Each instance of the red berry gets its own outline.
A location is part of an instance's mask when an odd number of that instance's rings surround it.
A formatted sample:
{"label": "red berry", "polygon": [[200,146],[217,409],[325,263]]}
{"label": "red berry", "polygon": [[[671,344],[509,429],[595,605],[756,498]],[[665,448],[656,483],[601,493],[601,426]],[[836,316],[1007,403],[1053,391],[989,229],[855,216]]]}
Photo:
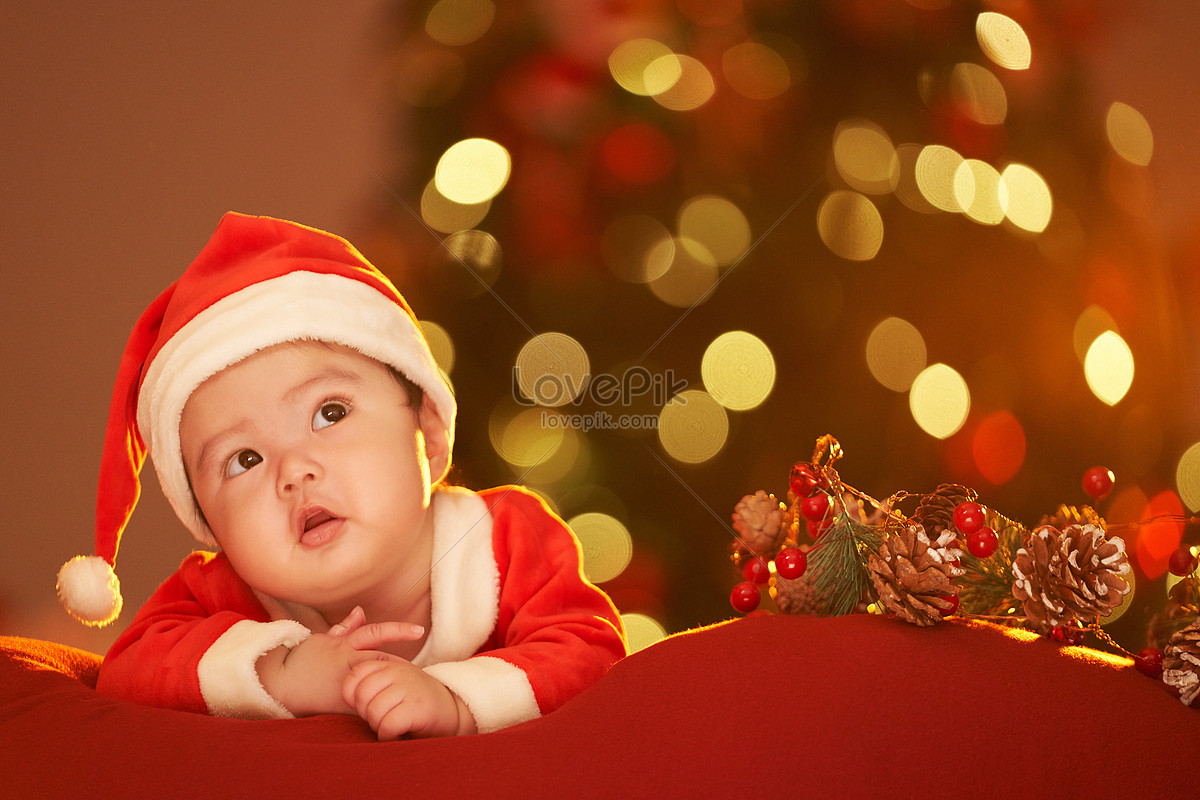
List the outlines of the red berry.
{"label": "red berry", "polygon": [[959,605],[959,597],[957,593],[950,596],[945,596],[942,598],[950,603],[949,609],[939,609],[939,612],[942,617],[950,616],[957,612]]}
{"label": "red berry", "polygon": [[1085,472],[1082,481],[1082,487],[1086,494],[1097,500],[1101,499],[1110,493],[1115,483],[1115,477],[1112,471],[1102,466],[1095,466]]}
{"label": "red berry", "polygon": [[954,524],[958,531],[968,535],[981,529],[985,522],[985,510],[980,504],[967,500],[956,507],[953,516]]}
{"label": "red berry", "polygon": [[1139,672],[1156,679],[1160,678],[1162,674],[1162,667],[1163,653],[1156,648],[1148,647],[1141,650],[1134,659],[1135,665]]}
{"label": "red berry", "polygon": [[829,496],[822,492],[818,492],[810,496],[802,499],[800,505],[801,514],[809,521],[819,521],[825,518],[828,512],[830,504]]}
{"label": "red berry", "polygon": [[758,584],[766,584],[770,578],[768,564],[762,559],[751,555],[744,563],[742,568],[743,576],[746,581]]}
{"label": "red berry", "polygon": [[760,601],[760,593],[758,585],[751,581],[745,581],[736,585],[731,592],[730,601],[735,610],[745,614],[755,610],[758,606]]}
{"label": "red berry", "polygon": [[1185,576],[1191,574],[1197,567],[1200,561],[1192,552],[1189,546],[1183,545],[1171,554],[1168,564],[1168,569],[1173,575],[1180,576]]}
{"label": "red berry", "polygon": [[1078,645],[1083,642],[1086,634],[1086,630],[1078,625],[1065,625],[1055,626],[1051,629],[1050,636],[1056,641],[1070,645]]}
{"label": "red berry", "polygon": [[967,536],[967,548],[971,555],[980,559],[988,558],[996,551],[998,544],[998,538],[994,530],[985,526]]}
{"label": "red berry", "polygon": [[776,573],[786,580],[793,580],[802,576],[806,570],[807,562],[806,555],[799,548],[789,547],[783,549],[775,558]]}
{"label": "red berry", "polygon": [[818,522],[809,522],[808,527],[808,533],[814,540],[819,538],[832,527],[832,519],[826,518]]}
{"label": "red berry", "polygon": [[793,466],[789,480],[789,487],[793,493],[800,497],[808,497],[819,487],[821,482],[814,468],[809,463],[799,462]]}

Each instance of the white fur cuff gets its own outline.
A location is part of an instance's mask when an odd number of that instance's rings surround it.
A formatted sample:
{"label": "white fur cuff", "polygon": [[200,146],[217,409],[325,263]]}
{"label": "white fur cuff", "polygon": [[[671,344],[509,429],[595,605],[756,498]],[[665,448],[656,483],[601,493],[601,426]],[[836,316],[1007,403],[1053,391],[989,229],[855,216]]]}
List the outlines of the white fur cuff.
{"label": "white fur cuff", "polygon": [[532,688],[524,671],[497,657],[477,656],[464,661],[436,664],[425,668],[426,672],[449,688],[463,700],[474,717],[480,733],[493,731],[539,717],[540,713]]}
{"label": "white fur cuff", "polygon": [[293,647],[310,636],[310,631],[299,623],[291,620],[278,620],[265,623],[242,619],[232,626],[214,642],[202,657],[198,665],[198,675],[201,693],[211,715],[252,719],[292,718],[292,714],[263,688],[256,670],[256,663],[261,656],[279,646]]}

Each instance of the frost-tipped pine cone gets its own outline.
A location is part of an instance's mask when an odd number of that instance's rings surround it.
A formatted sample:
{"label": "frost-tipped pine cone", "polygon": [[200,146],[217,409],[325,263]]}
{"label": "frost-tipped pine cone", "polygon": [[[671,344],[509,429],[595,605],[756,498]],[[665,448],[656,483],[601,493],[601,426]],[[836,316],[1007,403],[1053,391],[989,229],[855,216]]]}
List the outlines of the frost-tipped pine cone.
{"label": "frost-tipped pine cone", "polygon": [[1200,691],[1200,622],[1196,622],[1172,635],[1164,651],[1163,658],[1163,681],[1178,690],[1180,699],[1185,704],[1191,706]]}
{"label": "frost-tipped pine cone", "polygon": [[743,544],[752,552],[759,555],[772,555],[786,534],[783,524],[785,508],[772,496],[759,489],[754,495],[744,496],[737,504],[732,515],[733,526]]}
{"label": "frost-tipped pine cone", "polygon": [[961,551],[948,547],[954,539],[953,532],[944,532],[935,543],[931,543],[922,526],[915,525],[884,538],[879,551],[868,556],[868,565],[877,598],[886,610],[906,621],[923,627],[934,625],[942,620],[942,613],[952,610],[958,590],[951,580],[963,572],[952,563],[961,556]]}
{"label": "frost-tipped pine cone", "polygon": [[1110,613],[1130,589],[1124,577],[1130,570],[1123,540],[1119,538],[1106,539],[1104,531],[1094,525],[1073,525],[1062,531],[1046,524],[1032,532],[1017,553],[1012,566],[1014,597],[1021,602],[1026,616],[1036,622],[1054,626],[1077,620],[1085,625]]}

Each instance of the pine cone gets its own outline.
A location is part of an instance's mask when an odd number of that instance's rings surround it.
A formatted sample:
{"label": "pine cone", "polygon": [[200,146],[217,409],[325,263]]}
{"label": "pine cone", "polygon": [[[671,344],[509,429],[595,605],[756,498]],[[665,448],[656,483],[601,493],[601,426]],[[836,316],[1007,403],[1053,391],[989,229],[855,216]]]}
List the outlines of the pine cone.
{"label": "pine cone", "polygon": [[953,517],[955,509],[961,502],[974,499],[975,493],[965,486],[954,484],[941,484],[933,493],[922,496],[912,519],[927,531],[939,536],[942,530],[953,527]]}
{"label": "pine cone", "polygon": [[1080,507],[1063,505],[1059,506],[1053,515],[1045,515],[1038,525],[1049,525],[1063,531],[1073,525],[1094,525],[1102,530],[1106,529],[1104,521],[1094,509],[1087,505]]}
{"label": "pine cone", "polygon": [[952,531],[943,532],[936,543],[931,543],[922,526],[913,525],[897,534],[886,535],[878,552],[868,555],[868,564],[877,597],[888,611],[913,624],[924,627],[933,625],[942,620],[941,612],[952,609],[957,590],[951,580],[963,572],[951,562],[961,557],[961,551],[949,548],[955,537]]}
{"label": "pine cone", "polygon": [[1163,681],[1178,690],[1180,699],[1186,705],[1190,706],[1200,692],[1200,622],[1195,622],[1172,636],[1163,652]]}
{"label": "pine cone", "polygon": [[772,555],[786,534],[786,530],[782,525],[785,508],[772,496],[759,489],[754,495],[744,496],[737,504],[732,516],[733,526],[743,544],[752,552],[758,555]]}
{"label": "pine cone", "polygon": [[1051,526],[1041,526],[1030,534],[1016,554],[1012,566],[1014,597],[1023,604],[1025,615],[1035,622],[1053,626],[1077,620],[1085,625],[1111,612],[1129,590],[1129,584],[1121,577],[1130,571],[1123,539],[1107,539],[1100,527],[1090,525],[1072,525],[1062,532]]}
{"label": "pine cone", "polygon": [[810,569],[796,579],[788,580],[776,574],[773,578],[773,595],[776,605],[782,613],[795,614],[824,615],[826,607],[825,600],[812,582],[813,573]]}

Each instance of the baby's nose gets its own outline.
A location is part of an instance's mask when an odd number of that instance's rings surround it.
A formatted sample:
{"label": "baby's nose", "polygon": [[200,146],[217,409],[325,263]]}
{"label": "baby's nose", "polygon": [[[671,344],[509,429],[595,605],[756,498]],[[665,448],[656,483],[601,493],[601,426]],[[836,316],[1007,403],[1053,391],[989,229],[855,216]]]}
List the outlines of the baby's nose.
{"label": "baby's nose", "polygon": [[323,473],[318,462],[311,454],[301,451],[286,453],[282,458],[279,466],[278,479],[279,491],[284,494],[293,492],[312,482],[319,480]]}

